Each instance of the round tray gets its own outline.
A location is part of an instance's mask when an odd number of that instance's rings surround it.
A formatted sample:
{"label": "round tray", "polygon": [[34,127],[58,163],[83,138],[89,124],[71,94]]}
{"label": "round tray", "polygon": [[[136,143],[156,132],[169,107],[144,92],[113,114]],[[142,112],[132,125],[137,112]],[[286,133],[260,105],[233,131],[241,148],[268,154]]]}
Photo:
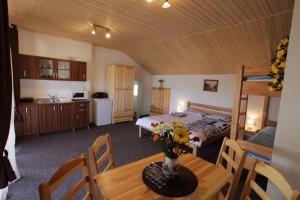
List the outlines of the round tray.
{"label": "round tray", "polygon": [[[166,179],[166,184],[160,187],[160,188],[146,177],[146,169],[147,171],[149,166],[148,166],[143,170],[142,177],[143,181],[146,186],[153,191],[159,194],[170,197],[179,197],[186,196],[192,193],[196,188],[198,184],[198,182],[197,178],[192,171],[187,168],[183,166],[181,166],[178,170],[178,175],[173,179]],[[161,166],[163,162],[158,162],[157,165]]]}

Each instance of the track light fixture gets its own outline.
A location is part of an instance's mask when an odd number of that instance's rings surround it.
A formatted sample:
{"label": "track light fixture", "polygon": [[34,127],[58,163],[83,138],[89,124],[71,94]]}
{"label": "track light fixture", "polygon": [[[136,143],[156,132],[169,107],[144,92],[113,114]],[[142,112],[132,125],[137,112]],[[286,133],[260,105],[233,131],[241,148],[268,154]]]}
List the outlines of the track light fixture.
{"label": "track light fixture", "polygon": [[171,5],[168,0],[164,0],[164,4],[163,2],[162,8],[168,9],[167,8],[171,7]]}
{"label": "track light fixture", "polygon": [[107,30],[106,31],[105,36],[108,40],[111,36],[111,30],[109,28],[99,25],[95,24],[91,24],[93,25],[92,31],[91,29],[91,34],[94,35],[96,35],[96,29],[99,28]]}

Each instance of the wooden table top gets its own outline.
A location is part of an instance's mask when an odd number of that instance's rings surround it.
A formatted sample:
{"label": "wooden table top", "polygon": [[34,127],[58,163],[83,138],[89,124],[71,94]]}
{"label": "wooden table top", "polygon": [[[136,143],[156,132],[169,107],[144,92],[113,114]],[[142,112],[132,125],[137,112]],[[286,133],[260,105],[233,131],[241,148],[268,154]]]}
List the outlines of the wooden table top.
{"label": "wooden table top", "polygon": [[[164,155],[161,153],[146,158],[105,172],[98,175],[94,178],[99,188],[103,193],[107,199],[156,199],[163,200],[161,199],[176,199],[166,197],[153,192],[143,183],[142,176],[143,169],[152,162],[158,162],[164,160]],[[179,157],[179,159],[181,164],[194,172],[198,179],[198,185],[195,191],[190,195],[180,198],[175,198],[178,199],[191,199],[204,200],[213,198],[221,189],[225,185],[229,182],[233,175],[222,167],[219,167],[191,154],[186,154]]]}

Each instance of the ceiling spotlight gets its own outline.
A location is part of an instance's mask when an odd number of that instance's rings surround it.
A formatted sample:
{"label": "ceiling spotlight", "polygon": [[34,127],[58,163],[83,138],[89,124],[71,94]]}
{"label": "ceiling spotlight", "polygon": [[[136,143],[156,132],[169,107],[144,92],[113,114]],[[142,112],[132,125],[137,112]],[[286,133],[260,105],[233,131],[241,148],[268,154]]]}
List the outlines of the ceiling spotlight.
{"label": "ceiling spotlight", "polygon": [[105,37],[108,39],[111,37],[110,30],[108,28],[106,31]]}
{"label": "ceiling spotlight", "polygon": [[171,7],[171,4],[167,1],[169,0],[165,0],[162,6],[162,7],[166,9],[167,8]]}
{"label": "ceiling spotlight", "polygon": [[91,34],[94,35],[96,35],[96,29],[95,25],[93,25],[93,29],[91,30]]}
{"label": "ceiling spotlight", "polygon": [[146,0],[146,1],[151,3],[152,2],[154,1],[152,0]]}

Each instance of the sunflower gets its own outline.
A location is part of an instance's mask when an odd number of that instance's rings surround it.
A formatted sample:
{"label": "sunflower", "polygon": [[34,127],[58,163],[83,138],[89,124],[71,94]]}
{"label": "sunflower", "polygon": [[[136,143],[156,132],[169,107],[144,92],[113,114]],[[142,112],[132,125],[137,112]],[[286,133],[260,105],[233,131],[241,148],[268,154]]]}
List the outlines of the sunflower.
{"label": "sunflower", "polygon": [[274,65],[273,63],[272,68],[273,73],[277,74],[279,70],[276,65]]}
{"label": "sunflower", "polygon": [[286,62],[281,62],[280,67],[284,69],[286,68]]}
{"label": "sunflower", "polygon": [[277,58],[283,58],[281,57],[285,54],[285,50],[282,49],[282,50],[277,51]]}
{"label": "sunflower", "polygon": [[186,129],[181,127],[177,127],[174,131],[174,141],[179,143],[180,144],[185,144],[189,142],[189,131]]}

